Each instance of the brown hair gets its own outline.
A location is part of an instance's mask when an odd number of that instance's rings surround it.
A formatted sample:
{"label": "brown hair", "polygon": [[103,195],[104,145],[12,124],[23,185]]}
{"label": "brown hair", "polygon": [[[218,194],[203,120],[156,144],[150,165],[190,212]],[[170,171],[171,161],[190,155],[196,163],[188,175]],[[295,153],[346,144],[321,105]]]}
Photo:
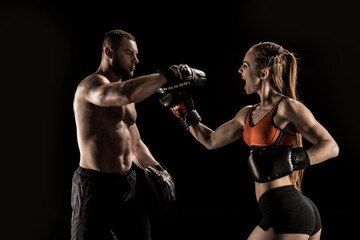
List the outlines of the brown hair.
{"label": "brown hair", "polygon": [[102,48],[109,47],[112,49],[116,50],[119,46],[120,43],[123,38],[126,38],[131,40],[136,41],[134,36],[131,34],[123,30],[117,29],[109,31],[105,35],[102,44]]}
{"label": "brown hair", "polygon": [[[275,43],[269,42],[260,42],[260,43],[253,45],[250,49],[253,53],[255,57],[257,65],[257,69],[260,75],[261,70],[265,68],[269,68],[270,82],[273,88],[277,91],[296,100],[298,99],[296,90],[297,82],[297,60],[293,53],[285,49],[281,46]],[[303,176],[303,170],[299,171],[295,171],[290,174],[290,178],[296,189],[301,192],[301,184]],[[302,147],[302,138],[301,134],[297,133],[296,136],[297,136],[296,140],[293,144],[293,147]]]}

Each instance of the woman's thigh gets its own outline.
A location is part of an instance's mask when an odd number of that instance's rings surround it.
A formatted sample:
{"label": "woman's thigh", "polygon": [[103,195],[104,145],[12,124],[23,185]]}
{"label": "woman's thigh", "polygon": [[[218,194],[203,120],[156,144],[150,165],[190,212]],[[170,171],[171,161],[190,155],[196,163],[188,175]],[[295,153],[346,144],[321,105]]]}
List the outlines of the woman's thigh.
{"label": "woman's thigh", "polygon": [[307,240],[311,237],[309,235],[305,234],[276,234],[272,227],[267,230],[264,230],[258,226],[257,226],[250,235],[248,239],[249,240]]}

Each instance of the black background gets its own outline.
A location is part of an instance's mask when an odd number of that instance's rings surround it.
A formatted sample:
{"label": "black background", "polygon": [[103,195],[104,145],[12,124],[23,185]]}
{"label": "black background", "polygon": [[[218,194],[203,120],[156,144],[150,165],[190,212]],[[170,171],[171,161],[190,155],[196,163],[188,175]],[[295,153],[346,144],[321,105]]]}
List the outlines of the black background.
{"label": "black background", "polygon": [[[307,169],[303,183],[304,193],[312,199],[319,208],[323,223],[323,239],[343,239],[356,236],[357,202],[359,164],[357,155],[359,128],[358,120],[359,58],[358,12],[354,1],[209,1],[105,1],[50,1],[3,1],[0,5],[0,30],[2,122],[2,172],[1,177],[2,239],[69,239],[71,210],[70,203],[71,179],[79,160],[72,106],[73,96],[77,85],[83,78],[96,70],[100,62],[102,37],[110,29],[123,29],[136,36],[140,62],[137,67],[136,76],[153,73],[157,69],[178,63],[186,63],[207,73],[208,86],[193,93],[195,102],[204,124],[214,129],[232,118],[244,105],[258,103],[258,95],[247,96],[243,90],[244,84],[237,72],[244,55],[251,45],[260,41],[273,41],[296,53],[299,60],[299,85],[300,99],[312,112],[316,118],[333,136],[340,146],[340,156]],[[260,219],[251,178],[245,161],[249,151],[242,139],[220,149],[209,151],[193,139],[158,101],[158,95],[154,95],[137,104],[138,118],[137,123],[143,140],[158,161],[164,162],[176,183],[179,198],[177,208],[171,213],[153,216],[153,239],[246,239]]]}

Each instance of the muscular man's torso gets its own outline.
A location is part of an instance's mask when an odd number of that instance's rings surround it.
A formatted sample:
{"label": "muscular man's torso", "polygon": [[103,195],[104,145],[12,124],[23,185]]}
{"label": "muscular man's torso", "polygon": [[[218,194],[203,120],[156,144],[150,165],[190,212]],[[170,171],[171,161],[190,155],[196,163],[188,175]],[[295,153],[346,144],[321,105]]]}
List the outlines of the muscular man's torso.
{"label": "muscular man's torso", "polygon": [[86,81],[84,86],[79,85],[75,95],[74,104],[74,108],[77,131],[77,136],[80,153],[80,166],[89,169],[105,172],[125,172],[131,167],[133,158],[134,158],[131,147],[132,136],[131,131],[131,126],[134,125],[137,115],[134,104],[129,104],[124,106],[108,107],[102,107],[94,105],[86,100],[86,90],[87,92]]}

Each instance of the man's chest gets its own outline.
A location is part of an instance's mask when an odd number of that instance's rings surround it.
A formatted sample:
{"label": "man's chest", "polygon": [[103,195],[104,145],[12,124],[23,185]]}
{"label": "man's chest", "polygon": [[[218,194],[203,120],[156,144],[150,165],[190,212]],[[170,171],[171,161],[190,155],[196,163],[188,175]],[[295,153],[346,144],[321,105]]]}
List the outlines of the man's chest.
{"label": "man's chest", "polygon": [[130,105],[115,107],[110,107],[106,109],[106,112],[107,118],[111,119],[111,121],[116,122],[123,122],[127,125],[129,126],[135,123],[137,116],[136,110],[134,106],[134,104],[128,104]]}

